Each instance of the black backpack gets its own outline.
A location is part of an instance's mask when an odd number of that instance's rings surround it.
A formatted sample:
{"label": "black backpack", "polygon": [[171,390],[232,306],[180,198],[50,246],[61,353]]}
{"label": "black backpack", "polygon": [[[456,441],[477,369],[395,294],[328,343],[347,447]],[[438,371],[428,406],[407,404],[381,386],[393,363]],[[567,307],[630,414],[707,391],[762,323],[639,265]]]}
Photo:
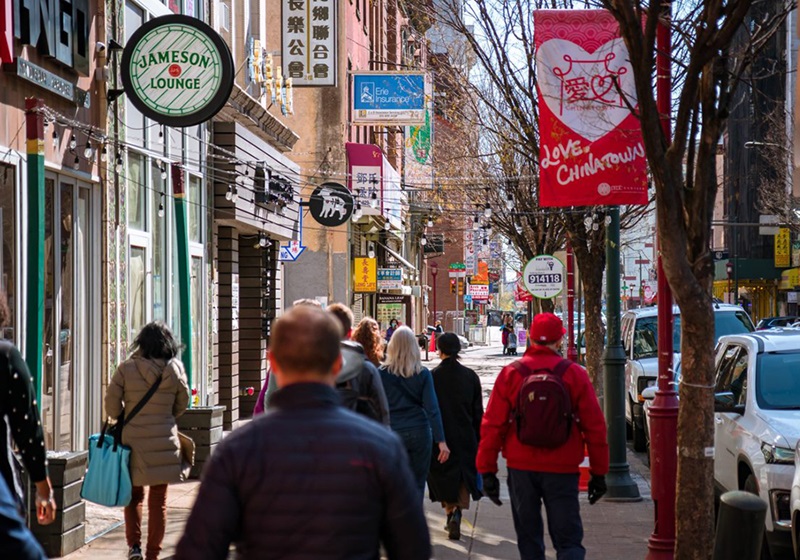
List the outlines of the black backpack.
{"label": "black backpack", "polygon": [[342,344],[342,354],[349,360],[353,360],[353,364],[348,364],[348,369],[358,367],[359,373],[340,383],[336,383],[336,388],[339,393],[345,407],[380,423],[382,419],[378,406],[372,398],[372,374],[365,364],[365,357],[361,348],[350,344]]}

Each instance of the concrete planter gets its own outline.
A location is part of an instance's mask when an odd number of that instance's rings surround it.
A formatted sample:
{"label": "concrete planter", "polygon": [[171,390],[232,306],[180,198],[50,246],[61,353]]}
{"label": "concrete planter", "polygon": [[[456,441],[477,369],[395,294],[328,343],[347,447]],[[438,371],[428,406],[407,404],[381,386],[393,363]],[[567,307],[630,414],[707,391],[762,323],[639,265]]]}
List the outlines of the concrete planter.
{"label": "concrete planter", "polygon": [[184,434],[192,438],[195,444],[195,464],[190,473],[190,478],[199,478],[205,463],[222,437],[223,429],[223,416],[226,406],[212,406],[210,407],[197,407],[188,409],[178,420],[178,428]]}
{"label": "concrete planter", "polygon": [[85,542],[85,503],[80,497],[80,492],[87,465],[88,454],[85,450],[78,452],[48,452],[49,473],[57,506],[55,521],[51,525],[42,526],[38,524],[35,508],[35,487],[31,486],[32,497],[30,501],[31,512],[29,516],[31,529],[49,557],[62,557],[83,546]]}

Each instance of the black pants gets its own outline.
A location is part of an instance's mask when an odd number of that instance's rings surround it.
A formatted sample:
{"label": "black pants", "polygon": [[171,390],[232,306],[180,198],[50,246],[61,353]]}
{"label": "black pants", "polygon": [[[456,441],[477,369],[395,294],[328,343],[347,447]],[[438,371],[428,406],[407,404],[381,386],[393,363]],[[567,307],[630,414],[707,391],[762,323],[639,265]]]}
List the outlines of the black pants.
{"label": "black pants", "polygon": [[578,496],[579,474],[560,474],[518,470],[508,468],[508,479],[513,517],[521,560],[545,560],[544,530],[541,506],[543,501],[546,510],[548,530],[559,560],[585,560],[585,550],[582,544],[583,533]]}

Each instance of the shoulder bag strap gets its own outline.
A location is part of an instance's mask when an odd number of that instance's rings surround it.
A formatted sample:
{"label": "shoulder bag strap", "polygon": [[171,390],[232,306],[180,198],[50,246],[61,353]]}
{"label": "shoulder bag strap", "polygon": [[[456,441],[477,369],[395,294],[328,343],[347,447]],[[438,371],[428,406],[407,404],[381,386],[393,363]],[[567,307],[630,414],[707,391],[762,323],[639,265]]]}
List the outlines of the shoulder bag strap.
{"label": "shoulder bag strap", "polygon": [[157,390],[160,385],[163,378],[163,371],[158,378],[150,387],[144,396],[122,422],[122,428],[133,419],[147,403]]}

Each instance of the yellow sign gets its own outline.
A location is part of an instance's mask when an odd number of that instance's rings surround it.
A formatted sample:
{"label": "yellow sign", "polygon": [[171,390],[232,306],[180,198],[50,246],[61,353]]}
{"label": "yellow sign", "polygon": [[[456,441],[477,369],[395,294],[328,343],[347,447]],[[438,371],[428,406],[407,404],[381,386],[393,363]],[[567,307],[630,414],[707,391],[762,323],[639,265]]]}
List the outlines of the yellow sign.
{"label": "yellow sign", "polygon": [[355,293],[368,293],[377,291],[377,258],[367,258],[359,257],[353,259],[354,263],[353,280],[353,289]]}
{"label": "yellow sign", "polygon": [[794,290],[796,286],[800,286],[800,268],[792,268],[787,270],[782,271],[781,276],[781,280],[779,284],[779,289],[784,290]]}
{"label": "yellow sign", "polygon": [[789,228],[780,228],[779,233],[774,236],[774,264],[776,268],[786,268],[791,266],[791,236]]}

